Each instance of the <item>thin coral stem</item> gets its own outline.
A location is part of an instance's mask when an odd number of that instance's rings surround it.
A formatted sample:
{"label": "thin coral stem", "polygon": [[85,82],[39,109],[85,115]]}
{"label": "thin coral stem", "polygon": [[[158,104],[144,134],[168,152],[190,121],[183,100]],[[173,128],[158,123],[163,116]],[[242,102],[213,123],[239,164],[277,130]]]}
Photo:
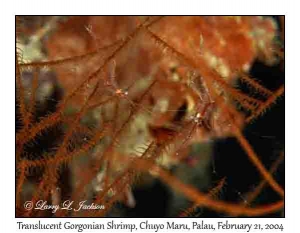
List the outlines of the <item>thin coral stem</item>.
{"label": "thin coral stem", "polygon": [[249,117],[246,120],[247,123],[251,122],[251,121],[259,116],[265,112],[271,105],[275,103],[276,99],[283,95],[284,93],[284,85],[283,85],[270,97],[269,98],[269,99],[259,106],[259,108]]}
{"label": "thin coral stem", "polygon": [[98,48],[90,52],[86,53],[82,55],[72,56],[72,57],[54,60],[49,61],[37,62],[20,63],[20,67],[23,68],[33,67],[38,68],[48,67],[52,67],[60,65],[64,65],[64,66],[70,63],[78,62],[82,60],[93,56],[98,54],[100,51],[108,49],[113,47],[117,45],[122,43],[122,40],[119,40],[109,45]]}
{"label": "thin coral stem", "polygon": [[271,96],[273,95],[272,91],[271,91],[268,89],[264,87],[257,82],[255,80],[253,77],[249,77],[249,75],[245,74],[241,74],[240,79],[242,81],[250,85],[250,86],[258,91],[262,94],[266,96]]}
{"label": "thin coral stem", "polygon": [[[208,193],[208,197],[214,198],[221,190],[223,187],[225,183],[226,178],[224,176],[224,178],[220,180],[216,187],[212,188]],[[192,206],[185,210],[181,213],[180,212],[179,217],[186,217],[192,215],[196,210],[196,209],[201,207],[201,204],[197,203],[194,203]]]}
{"label": "thin coral stem", "polygon": [[33,72],[33,77],[31,91],[30,101],[29,105],[28,118],[30,124],[33,120],[34,113],[35,109],[36,101],[36,96],[38,85],[38,71],[36,70],[34,71]]}
{"label": "thin coral stem", "polygon": [[20,62],[18,59],[18,54],[16,54],[16,83],[18,91],[17,92],[18,106],[19,104],[20,119],[21,119],[25,129],[26,130],[29,124],[28,113],[26,108],[25,99],[25,92],[24,87],[22,83],[22,76],[20,66]]}
{"label": "thin coral stem", "polygon": [[182,193],[193,202],[198,203],[204,206],[212,209],[216,211],[236,215],[257,216],[266,214],[276,212],[282,209],[284,205],[284,201],[279,201],[275,203],[269,205],[265,205],[251,208],[242,206],[239,204],[235,204],[212,199],[207,195],[200,192],[192,186],[183,183],[175,177],[171,175],[166,171],[151,162],[141,159],[137,158],[133,166],[137,169],[144,171],[148,171],[158,177],[164,182],[179,192]]}
{"label": "thin coral stem", "polygon": [[19,207],[20,205],[21,197],[22,193],[20,192],[22,192],[22,188],[25,182],[26,178],[26,173],[25,171],[26,169],[24,165],[25,165],[25,163],[21,161],[20,164],[19,168],[19,172],[18,177],[16,183],[17,184],[16,191],[16,206]]}
{"label": "thin coral stem", "polygon": [[282,188],[264,166],[258,157],[249,143],[246,139],[242,134],[240,130],[240,129],[233,124],[234,133],[235,133],[237,139],[243,148],[247,153],[248,156],[252,162],[259,171],[264,178],[275,191],[282,197],[284,197],[284,191]]}
{"label": "thin coral stem", "polygon": [[[267,182],[266,180],[262,180],[259,185],[255,188],[255,190],[250,193],[247,194],[245,205],[250,205],[261,192],[265,186],[266,186]],[[279,166],[282,162],[284,158],[284,154],[283,151],[274,163],[273,163],[269,172],[271,174],[272,174],[277,170]]]}

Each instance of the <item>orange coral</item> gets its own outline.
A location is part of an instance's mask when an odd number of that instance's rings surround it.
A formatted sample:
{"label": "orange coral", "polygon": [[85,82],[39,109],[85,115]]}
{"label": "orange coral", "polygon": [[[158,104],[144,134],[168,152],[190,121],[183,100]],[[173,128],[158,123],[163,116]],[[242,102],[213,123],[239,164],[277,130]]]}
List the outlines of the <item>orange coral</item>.
{"label": "orange coral", "polygon": [[[68,197],[77,202],[95,192],[95,203],[105,204],[107,209],[96,212],[82,213],[88,216],[104,216],[112,205],[119,200],[128,200],[131,196],[130,187],[142,170],[158,177],[171,187],[184,193],[188,199],[196,203],[227,214],[254,216],[277,211],[283,208],[283,201],[252,208],[216,200],[170,175],[162,167],[171,167],[179,163],[188,156],[191,143],[206,141],[215,137],[235,136],[264,180],[282,197],[285,191],[266,168],[242,133],[242,129],[247,123],[261,114],[284,92],[284,87],[273,93],[246,75],[255,59],[259,58],[270,64],[274,63],[276,53],[273,41],[277,31],[276,25],[272,19],[263,17],[225,16],[203,17],[116,17],[80,16],[67,18],[56,25],[44,43],[47,53],[45,61],[23,62],[19,53],[17,54],[16,69],[18,124],[18,131],[16,136],[17,180],[17,209],[20,216],[29,216],[37,214],[33,211],[27,212],[22,209],[23,193],[27,177],[32,173],[30,169],[38,170],[35,190],[29,199],[34,202],[41,198],[58,202],[60,198],[55,188],[64,188],[65,181],[62,174],[67,174],[68,167],[74,167],[76,181],[68,191]],[[64,98],[59,99],[51,111],[34,119],[37,110],[35,101],[43,67],[54,72],[65,93]],[[43,135],[54,131],[58,128],[62,130],[57,142],[48,150],[35,152],[32,146],[36,141],[43,142]],[[264,97],[264,99],[244,93],[234,86],[239,79],[246,82]],[[88,161],[85,165],[86,172],[82,173],[74,161],[82,156]],[[31,85],[24,86],[25,71],[32,73]],[[59,211],[58,216],[66,215],[65,211]],[[96,182],[93,189],[88,185]],[[235,103],[243,109],[237,110]]]}

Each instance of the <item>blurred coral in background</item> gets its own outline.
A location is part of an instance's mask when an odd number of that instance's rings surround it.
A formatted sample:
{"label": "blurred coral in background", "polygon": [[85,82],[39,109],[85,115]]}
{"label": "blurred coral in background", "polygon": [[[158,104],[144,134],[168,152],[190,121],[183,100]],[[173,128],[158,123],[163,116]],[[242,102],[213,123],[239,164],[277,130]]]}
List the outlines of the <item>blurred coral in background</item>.
{"label": "blurred coral in background", "polygon": [[[283,210],[284,158],[284,102],[277,103],[273,115],[271,106],[284,94],[284,79],[283,28],[278,17],[246,16],[157,16],[19,16],[16,23],[17,37],[16,83],[17,87],[16,110],[16,201],[16,216],[101,216],[150,217],[198,216],[203,217],[220,216],[266,216],[270,213],[280,217]],[[40,200],[61,204],[67,199],[78,203],[83,200],[105,206],[104,210],[69,212],[61,210],[54,213],[44,211],[24,210],[23,203],[29,200],[35,203]],[[271,138],[275,138],[268,147],[262,127],[258,133],[259,143],[249,136],[264,117],[269,117],[268,124],[263,121],[264,128],[276,128]],[[232,145],[231,138],[236,138]],[[262,147],[267,148],[260,153]],[[225,142],[226,146],[220,147]]]}

